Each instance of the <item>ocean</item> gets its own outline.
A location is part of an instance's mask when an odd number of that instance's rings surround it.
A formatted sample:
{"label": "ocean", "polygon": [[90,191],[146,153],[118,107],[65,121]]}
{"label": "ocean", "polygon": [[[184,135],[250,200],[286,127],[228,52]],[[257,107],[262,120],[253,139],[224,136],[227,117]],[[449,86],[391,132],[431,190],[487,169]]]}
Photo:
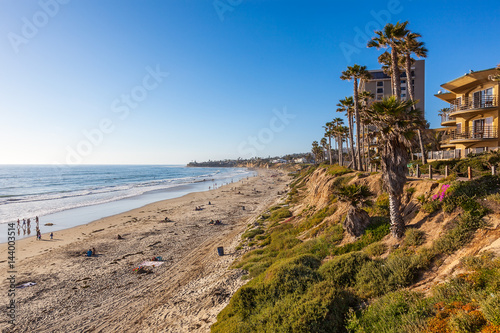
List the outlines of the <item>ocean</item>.
{"label": "ocean", "polygon": [[[184,166],[112,165],[58,166],[46,165],[0,165],[0,224],[31,218],[33,229],[35,216],[40,217],[40,224],[59,222],[51,231],[90,222],[96,219],[133,209],[152,202],[181,196],[187,193],[201,191],[253,175],[251,171],[241,168],[189,168]],[[65,223],[59,223],[65,219],[72,220]],[[0,233],[0,242],[3,237]]]}

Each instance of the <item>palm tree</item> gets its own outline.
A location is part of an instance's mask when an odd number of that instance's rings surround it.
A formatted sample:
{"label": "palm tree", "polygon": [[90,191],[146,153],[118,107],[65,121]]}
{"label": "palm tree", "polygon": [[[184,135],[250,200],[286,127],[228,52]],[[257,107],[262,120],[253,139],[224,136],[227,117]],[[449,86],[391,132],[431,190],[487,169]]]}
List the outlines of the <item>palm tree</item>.
{"label": "palm tree", "polygon": [[322,152],[323,159],[322,157],[323,162],[325,160],[325,156],[324,152],[326,149],[326,151],[328,150],[328,146],[326,137],[323,137],[322,139],[321,137],[320,144],[323,149],[323,154]]}
{"label": "palm tree", "polygon": [[336,117],[333,121],[333,128],[332,130],[336,137],[337,142],[338,146],[338,161],[339,165],[343,165],[342,146],[342,133],[341,128],[343,124],[344,123],[342,118],[341,118]]}
{"label": "palm tree", "polygon": [[[360,104],[359,106],[360,120],[360,124],[362,124],[362,134],[363,140],[360,141],[363,143],[363,152],[366,145],[367,149],[367,154],[364,154],[366,158],[365,159],[365,172],[368,168],[369,160],[370,160],[369,153],[369,148],[368,131],[367,126],[369,123],[366,113],[367,109],[369,105],[369,101],[374,98],[374,94],[368,91],[362,91],[359,95],[359,100]],[[365,129],[367,130],[365,134]]]}
{"label": "palm tree", "polygon": [[358,205],[363,205],[370,201],[366,198],[372,195],[372,194],[366,185],[359,185],[354,184],[348,185],[341,186],[333,192],[338,196],[340,201],[349,202],[350,206],[344,222],[343,222],[345,230],[350,234],[354,236],[361,236],[366,227],[370,224],[370,219],[368,213],[364,210],[358,207]]}
{"label": "palm tree", "polygon": [[312,150],[311,150],[314,156],[316,163],[317,164],[321,163],[321,161],[323,157],[323,148],[319,146],[318,141],[313,141],[312,146]]}
{"label": "palm tree", "polygon": [[[351,159],[354,169],[357,169],[357,166],[354,151],[353,128],[354,127],[353,120],[353,106],[354,104],[352,95],[339,101],[338,106],[337,112],[346,112],[348,121],[349,137],[347,144]],[[349,147],[349,141],[350,143],[350,150]]]}
{"label": "palm tree", "polygon": [[387,24],[382,31],[379,30],[375,31],[376,36],[371,39],[367,44],[367,47],[376,47],[377,49],[384,48],[391,48],[391,70],[392,94],[399,100],[401,95],[400,78],[400,71],[398,65],[398,54],[399,56],[398,44],[407,33],[406,27],[408,20],[402,23],[398,22],[394,25],[390,23]]}
{"label": "palm tree", "polygon": [[496,68],[498,72],[498,74],[494,75],[493,74],[492,80],[495,81],[500,81],[500,64],[498,64]]}
{"label": "palm tree", "polygon": [[[404,65],[406,76],[408,96],[410,97],[411,101],[414,101],[414,94],[412,80],[411,69],[411,65],[414,61],[411,56],[413,54],[420,58],[426,58],[428,50],[424,47],[424,43],[417,40],[421,35],[413,32],[407,31],[407,32],[403,39],[399,43],[398,41],[398,46],[401,51],[403,55],[404,61]],[[424,146],[422,138],[422,134],[420,129],[417,130],[419,144],[422,155],[422,164],[426,164],[427,160]]]}
{"label": "palm tree", "polygon": [[373,103],[367,113],[372,125],[377,128],[376,136],[378,140],[381,165],[384,184],[389,196],[391,227],[391,232],[394,237],[400,238],[404,235],[405,227],[400,208],[403,191],[403,187],[406,181],[408,154],[407,148],[416,130],[424,125],[419,110],[411,107],[416,103],[410,100],[404,101],[399,100],[394,96],[392,96],[381,101]]}
{"label": "palm tree", "polygon": [[353,66],[348,66],[346,71],[343,71],[340,78],[343,80],[349,80],[353,79],[353,83],[354,85],[353,89],[354,105],[354,116],[356,120],[356,140],[357,162],[357,168],[355,162],[355,169],[359,170],[363,169],[361,161],[360,128],[361,124],[359,116],[359,109],[358,86],[358,79],[367,79],[372,78],[370,74],[367,70],[366,66],[360,66],[356,64]]}
{"label": "palm tree", "polygon": [[332,165],[332,147],[331,140],[333,135],[333,131],[334,123],[332,122],[327,122],[323,127],[325,130],[325,137],[329,138],[328,139],[328,148],[329,164]]}

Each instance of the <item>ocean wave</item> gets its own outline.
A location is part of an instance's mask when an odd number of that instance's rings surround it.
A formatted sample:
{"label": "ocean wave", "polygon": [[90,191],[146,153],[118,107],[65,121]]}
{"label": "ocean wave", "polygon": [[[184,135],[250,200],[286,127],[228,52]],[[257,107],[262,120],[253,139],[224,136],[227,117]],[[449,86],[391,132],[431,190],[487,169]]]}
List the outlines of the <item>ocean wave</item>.
{"label": "ocean wave", "polygon": [[2,212],[0,215],[0,223],[11,222],[18,219],[37,215],[42,216],[70,209],[100,204],[143,195],[149,192],[167,190],[173,187],[210,181],[218,182],[222,179],[226,179],[228,183],[233,178],[238,178],[244,175],[251,175],[246,169],[227,169],[222,172],[218,170],[197,175],[190,175],[183,177],[159,179],[150,179],[143,181],[137,181],[126,184],[116,184],[105,186],[88,185],[85,189],[69,190],[68,189],[37,194],[11,195],[4,195],[0,196],[0,205]]}

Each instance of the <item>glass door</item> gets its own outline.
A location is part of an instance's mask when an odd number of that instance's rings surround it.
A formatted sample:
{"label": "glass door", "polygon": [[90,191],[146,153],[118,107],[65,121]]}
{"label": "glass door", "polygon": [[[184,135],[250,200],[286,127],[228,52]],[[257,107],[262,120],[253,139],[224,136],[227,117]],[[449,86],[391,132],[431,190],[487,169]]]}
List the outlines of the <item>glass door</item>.
{"label": "glass door", "polygon": [[483,138],[484,134],[485,126],[485,119],[479,119],[473,121],[473,137],[476,138]]}

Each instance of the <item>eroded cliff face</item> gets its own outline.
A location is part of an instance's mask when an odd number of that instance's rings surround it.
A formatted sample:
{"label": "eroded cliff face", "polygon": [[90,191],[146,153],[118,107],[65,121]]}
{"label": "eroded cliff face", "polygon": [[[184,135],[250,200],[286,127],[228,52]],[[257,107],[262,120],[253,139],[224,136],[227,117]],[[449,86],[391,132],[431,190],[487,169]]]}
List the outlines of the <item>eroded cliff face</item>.
{"label": "eroded cliff face", "polygon": [[[384,193],[383,185],[380,173],[372,174],[359,172],[336,176],[329,174],[326,168],[320,167],[308,176],[297,186],[300,198],[299,202],[291,208],[295,217],[293,222],[298,224],[316,212],[336,204],[337,209],[334,213],[323,220],[322,224],[329,225],[343,221],[349,209],[349,203],[337,202],[332,195],[339,183],[339,177],[343,177],[345,185],[360,184],[368,186],[373,195],[370,199],[374,201]],[[402,200],[402,211],[407,228],[414,228],[425,232],[425,243],[421,246],[430,246],[462,213],[461,208],[450,213],[446,213],[441,210],[430,214],[423,211],[422,206],[417,198],[421,196],[429,198],[439,193],[443,184],[427,179],[409,179],[406,184]],[[491,211],[484,219],[487,223],[487,227],[478,230],[475,234],[473,240],[463,248],[451,255],[444,257],[441,266],[431,268],[413,288],[427,292],[431,286],[462,272],[460,266],[460,258],[478,254],[485,251],[490,251],[500,255],[500,205],[489,207]],[[387,256],[391,250],[398,248],[401,242],[388,235],[382,241],[387,245],[388,251],[383,257]],[[356,237],[346,235],[341,244],[345,244],[356,240]],[[312,233],[317,237],[322,233],[304,232],[302,240],[309,238]]]}

